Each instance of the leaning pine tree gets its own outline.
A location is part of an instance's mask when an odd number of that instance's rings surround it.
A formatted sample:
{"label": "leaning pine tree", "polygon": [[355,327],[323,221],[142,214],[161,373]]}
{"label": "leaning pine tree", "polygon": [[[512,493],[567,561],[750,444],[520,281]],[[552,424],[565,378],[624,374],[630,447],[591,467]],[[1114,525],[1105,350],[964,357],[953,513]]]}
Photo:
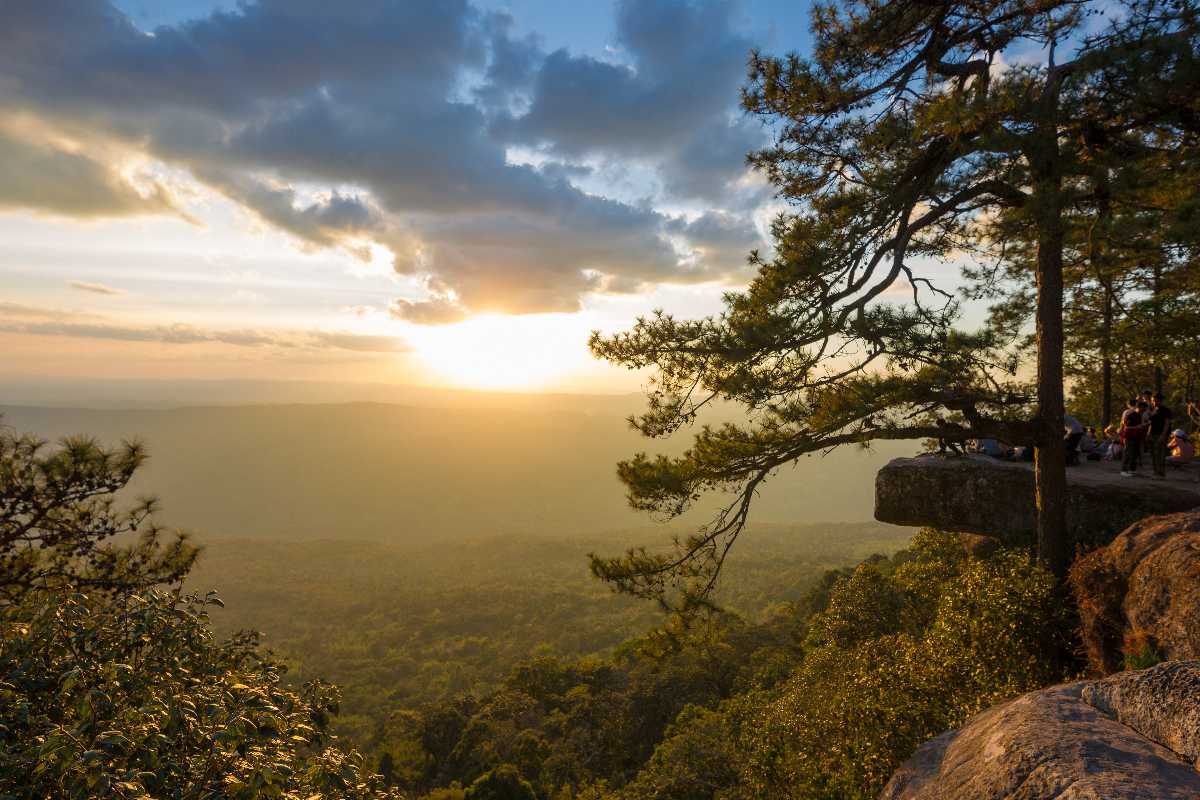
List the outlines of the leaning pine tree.
{"label": "leaning pine tree", "polygon": [[[942,437],[951,420],[959,437],[993,437],[1036,446],[1037,546],[1042,563],[1061,577],[1072,554],[1065,521],[1065,455],[1063,449],[1063,252],[1066,209],[1092,176],[1081,151],[1099,138],[1136,136],[1139,128],[1193,106],[1196,12],[1193,2],[1127,2],[1121,5],[1062,0],[856,1],[814,7],[812,57],[752,57],[744,107],[774,127],[775,146],[749,156],[792,207],[773,224],[774,252],[768,259],[750,254],[758,275],[745,292],[726,295],[726,311],[714,318],[681,321],[659,311],[622,334],[590,340],[594,355],[628,367],[654,369],[648,410],[631,421],[645,436],[662,437],[696,421],[702,407],[717,401],[736,402],[748,410],[748,424],[701,428],[691,448],[678,458],[636,456],[618,467],[634,507],[672,516],[680,514],[707,490],[731,490],[735,498],[706,526],[664,555],[639,549],[614,559],[593,557],[592,572],[624,591],[685,611],[707,603],[726,555],[743,528],[756,490],[776,469],[806,454],[853,442]],[[1004,258],[1003,228],[1019,217],[1032,244],[1030,273],[1036,304],[1036,382],[1018,380],[1019,354],[1012,329],[959,330],[957,297],[935,282],[931,265],[963,258]],[[1111,111],[1095,102],[1097,85],[1135,88]]]}

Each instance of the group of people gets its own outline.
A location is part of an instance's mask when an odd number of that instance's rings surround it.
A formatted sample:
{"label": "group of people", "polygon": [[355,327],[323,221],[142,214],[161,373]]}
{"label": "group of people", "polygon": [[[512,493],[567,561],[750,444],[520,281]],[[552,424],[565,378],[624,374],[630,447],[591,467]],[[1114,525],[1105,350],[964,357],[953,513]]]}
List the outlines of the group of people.
{"label": "group of people", "polygon": [[[1165,404],[1162,394],[1144,390],[1140,395],[1129,399],[1115,435],[1121,447],[1122,475],[1130,478],[1137,474],[1144,451],[1148,450],[1151,457],[1153,476],[1160,479],[1166,478],[1167,466],[1189,464],[1195,457],[1195,449],[1183,428],[1172,429],[1173,412]],[[1194,419],[1198,414],[1196,405],[1189,401],[1187,410],[1189,417]]]}
{"label": "group of people", "polygon": [[[1183,427],[1173,427],[1175,416],[1160,393],[1145,390],[1128,400],[1119,424],[1110,425],[1098,434],[1096,427],[1086,427],[1070,414],[1065,415],[1064,445],[1068,454],[1068,463],[1077,463],[1081,455],[1089,460],[1122,461],[1121,475],[1128,477],[1137,475],[1144,453],[1149,453],[1154,478],[1165,479],[1169,466],[1181,466],[1194,462],[1196,449]],[[1008,460],[1033,460],[1032,447],[1013,447],[994,439],[979,439],[974,442],[973,451]],[[1188,425],[1193,428],[1200,428],[1200,405],[1190,401],[1187,406]]]}

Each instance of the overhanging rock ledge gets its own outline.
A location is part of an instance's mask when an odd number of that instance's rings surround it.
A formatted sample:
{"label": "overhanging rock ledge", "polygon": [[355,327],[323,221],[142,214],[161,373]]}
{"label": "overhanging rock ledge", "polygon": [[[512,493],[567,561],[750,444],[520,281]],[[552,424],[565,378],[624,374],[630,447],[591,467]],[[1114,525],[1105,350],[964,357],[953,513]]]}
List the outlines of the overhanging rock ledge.
{"label": "overhanging rock ledge", "polygon": [[[1035,532],[1034,474],[1031,464],[1008,462],[976,455],[942,457],[929,455],[894,459],[881,469],[876,477],[875,519],[898,525],[928,527],[993,536],[1012,544],[1032,542]],[[1148,516],[1189,510],[1200,506],[1200,486],[1191,470],[1172,470],[1168,480],[1153,480],[1146,474],[1132,478],[1121,477],[1117,465],[1105,462],[1088,462],[1068,468],[1068,528],[1076,543],[1104,544],[1133,522]]]}

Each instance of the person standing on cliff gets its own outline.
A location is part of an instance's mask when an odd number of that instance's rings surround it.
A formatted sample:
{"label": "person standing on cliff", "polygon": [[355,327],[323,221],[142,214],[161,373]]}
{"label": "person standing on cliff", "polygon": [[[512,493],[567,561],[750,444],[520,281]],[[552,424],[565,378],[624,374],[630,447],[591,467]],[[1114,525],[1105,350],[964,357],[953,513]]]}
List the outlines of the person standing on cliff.
{"label": "person standing on cliff", "polygon": [[1127,477],[1134,477],[1138,468],[1143,442],[1148,426],[1143,420],[1143,416],[1148,410],[1146,404],[1135,397],[1128,401],[1128,409],[1123,413],[1121,433],[1124,453],[1121,475]]}
{"label": "person standing on cliff", "polygon": [[1172,411],[1163,403],[1164,399],[1162,393],[1155,393],[1152,398],[1148,437],[1154,475],[1156,479],[1166,479],[1166,460],[1168,452],[1168,441],[1171,431]]}

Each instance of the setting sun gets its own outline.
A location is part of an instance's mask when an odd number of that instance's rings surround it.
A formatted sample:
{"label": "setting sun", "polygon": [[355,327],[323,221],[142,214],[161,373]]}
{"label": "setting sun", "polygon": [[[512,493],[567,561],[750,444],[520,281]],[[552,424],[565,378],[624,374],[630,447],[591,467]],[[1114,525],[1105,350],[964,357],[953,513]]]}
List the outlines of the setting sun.
{"label": "setting sun", "polygon": [[590,359],[586,346],[587,330],[567,315],[545,315],[513,316],[485,315],[452,325],[415,329],[409,338],[416,354],[432,373],[446,383],[458,387],[481,389],[540,389],[588,366]]}

